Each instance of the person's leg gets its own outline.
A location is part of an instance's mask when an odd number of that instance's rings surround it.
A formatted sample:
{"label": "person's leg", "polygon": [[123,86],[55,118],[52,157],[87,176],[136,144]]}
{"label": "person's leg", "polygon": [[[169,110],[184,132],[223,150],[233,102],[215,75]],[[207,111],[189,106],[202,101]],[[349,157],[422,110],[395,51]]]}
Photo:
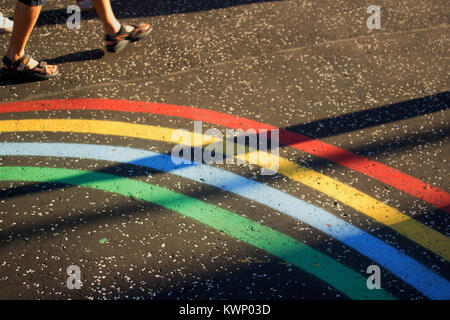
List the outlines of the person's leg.
{"label": "person's leg", "polygon": [[[40,1],[36,0],[23,0],[17,1],[14,16],[14,25],[10,42],[6,55],[12,63],[20,59],[25,54],[25,48],[31,33],[39,16],[41,9]],[[38,65],[38,61],[32,59],[25,64],[31,69]],[[56,66],[47,65],[47,69],[49,73],[56,72]]]}
{"label": "person's leg", "polygon": [[24,51],[32,30],[39,16],[41,10],[41,6],[30,6],[23,3],[17,0],[14,17],[14,25],[12,35],[10,41],[9,47],[6,56],[12,61],[16,61],[24,55]]}
{"label": "person's leg", "polygon": [[134,42],[146,38],[152,30],[152,28],[149,24],[143,23],[136,26],[126,25],[122,25],[116,18],[111,7],[110,0],[92,0],[94,6],[97,13],[103,24],[103,27],[106,34],[105,38],[107,51],[112,52],[118,52],[124,49],[130,42]]}
{"label": "person's leg", "polygon": [[113,34],[117,33],[120,29],[121,25],[119,21],[116,18],[111,7],[110,0],[92,0],[93,4],[98,15],[103,24],[104,31],[108,34]]}

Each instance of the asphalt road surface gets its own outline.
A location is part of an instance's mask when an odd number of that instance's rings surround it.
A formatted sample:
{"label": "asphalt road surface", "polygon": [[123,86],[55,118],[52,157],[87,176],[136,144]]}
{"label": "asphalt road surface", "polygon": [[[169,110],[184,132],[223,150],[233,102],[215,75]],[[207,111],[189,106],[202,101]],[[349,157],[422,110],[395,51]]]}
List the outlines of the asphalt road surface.
{"label": "asphalt road surface", "polygon": [[[339,1],[329,0],[244,1],[112,0],[117,17],[125,23],[149,22],[155,28],[149,39],[132,44],[119,54],[104,53],[102,25],[93,10],[83,11],[80,30],[67,29],[67,7],[75,1],[50,1],[44,8],[26,50],[36,58],[59,66],[61,77],[43,82],[0,81],[0,299],[402,299],[407,300],[450,299],[450,203],[449,18],[448,1]],[[174,164],[172,156],[182,128],[190,132],[202,127],[191,143],[203,134],[203,148],[213,128],[219,137],[232,129],[266,129],[273,133],[267,152],[259,145],[258,164],[234,148],[227,163]],[[381,29],[367,29],[368,7],[374,3],[381,8]],[[275,174],[262,175],[263,156],[274,152]],[[1,1],[0,11],[12,18],[15,0]],[[201,143],[195,150],[185,147],[183,156],[202,160]],[[0,49],[5,53],[10,35],[1,34]],[[68,275],[71,266],[80,272],[80,289],[70,287],[77,284],[77,273]],[[221,159],[222,143],[214,155]],[[250,139],[245,150],[252,152]],[[277,133],[280,147],[276,156]]]}

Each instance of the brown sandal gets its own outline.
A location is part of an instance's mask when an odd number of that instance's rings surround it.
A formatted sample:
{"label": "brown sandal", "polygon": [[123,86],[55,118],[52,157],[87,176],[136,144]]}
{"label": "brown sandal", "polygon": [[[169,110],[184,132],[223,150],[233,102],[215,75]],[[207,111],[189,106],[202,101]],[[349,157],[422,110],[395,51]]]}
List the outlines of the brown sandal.
{"label": "brown sandal", "polygon": [[44,61],[40,61],[35,67],[31,68],[28,66],[28,62],[31,61],[31,57],[28,55],[23,55],[21,58],[14,62],[13,62],[6,56],[3,57],[3,61],[4,65],[1,70],[2,72],[2,79],[27,80],[49,80],[47,79],[60,75],[57,69],[52,73],[50,73],[47,67],[47,63]]}
{"label": "brown sandal", "polygon": [[105,40],[113,43],[109,44],[106,44],[106,51],[116,53],[121,51],[127,47],[130,42],[134,42],[145,38],[149,36],[152,31],[152,26],[146,23],[142,23],[139,25],[130,25],[134,28],[128,33],[123,25],[118,32],[114,34],[105,34]]}

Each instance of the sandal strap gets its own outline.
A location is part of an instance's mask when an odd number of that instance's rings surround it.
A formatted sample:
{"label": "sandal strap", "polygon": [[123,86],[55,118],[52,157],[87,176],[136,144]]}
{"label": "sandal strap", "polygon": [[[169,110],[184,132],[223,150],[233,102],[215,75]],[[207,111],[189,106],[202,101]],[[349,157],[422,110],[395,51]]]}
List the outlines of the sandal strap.
{"label": "sandal strap", "polygon": [[11,68],[16,69],[17,65],[23,60],[24,56],[23,56],[15,62],[13,62],[10,58],[5,55],[2,60],[2,61],[6,67],[7,66],[10,70]]}
{"label": "sandal strap", "polygon": [[[130,33],[130,37],[135,37],[141,33],[147,32],[147,31],[152,29],[152,26],[149,24],[146,23],[142,23],[138,25],[133,24],[129,25],[132,26],[134,28]],[[147,25],[150,27],[146,30],[142,30],[143,25]]]}
{"label": "sandal strap", "polygon": [[12,66],[13,66],[13,62],[5,55],[2,60],[3,64],[9,68]]}
{"label": "sandal strap", "polygon": [[122,37],[119,36],[125,35],[129,36],[129,32],[126,32],[124,27],[122,24],[118,32],[113,34],[105,34],[105,39],[106,41],[110,41],[116,43],[120,41]]}
{"label": "sandal strap", "polygon": [[31,70],[28,65],[28,63],[31,59],[32,58],[28,55],[26,54],[23,56],[13,64],[17,67],[16,70],[20,72],[21,72],[25,70]]}
{"label": "sandal strap", "polygon": [[39,61],[39,64],[35,67],[32,69],[31,69],[32,71],[39,67],[40,68],[42,69],[44,74],[47,74],[47,62],[43,61]]}
{"label": "sandal strap", "polygon": [[31,60],[31,56],[27,54],[26,54],[21,57],[21,58],[14,62],[13,62],[6,56],[4,56],[2,60],[6,67],[20,73],[37,73],[45,75],[47,74],[47,62],[43,61],[39,61],[39,62],[35,67],[31,68],[28,66],[28,62]]}
{"label": "sandal strap", "polygon": [[13,62],[6,56],[4,56],[2,61],[9,69],[13,69],[19,72],[23,72],[25,70],[31,70],[27,64],[31,59],[30,55],[26,54],[25,53],[22,57],[17,60],[18,61]]}
{"label": "sandal strap", "polygon": [[[141,25],[130,24],[128,25],[121,25],[121,26],[118,32],[114,34],[105,34],[105,39],[106,41],[110,41],[114,43],[120,42],[121,40],[130,38],[131,37],[135,37],[142,31],[140,30],[141,26]],[[129,32],[125,31],[125,26],[130,26],[134,28]]]}
{"label": "sandal strap", "polygon": [[133,29],[130,33],[130,36],[134,37],[138,35],[138,34],[143,31],[140,30],[141,26],[140,25],[136,25],[132,24],[131,27],[132,25]]}

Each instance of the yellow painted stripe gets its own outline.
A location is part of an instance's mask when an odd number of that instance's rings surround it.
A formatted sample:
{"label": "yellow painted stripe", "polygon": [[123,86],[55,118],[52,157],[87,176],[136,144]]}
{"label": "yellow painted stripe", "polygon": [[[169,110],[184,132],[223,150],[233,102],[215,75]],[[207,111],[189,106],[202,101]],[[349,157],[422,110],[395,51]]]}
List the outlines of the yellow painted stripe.
{"label": "yellow painted stripe", "polygon": [[[299,182],[325,194],[391,228],[406,237],[449,261],[450,257],[450,239],[437,231],[413,219],[399,211],[352,187],[308,168],[303,167],[282,157],[276,157],[279,164],[279,173],[295,181]],[[149,125],[133,124],[123,122],[96,120],[40,119],[33,119],[29,120],[12,120],[0,121],[0,132],[52,131],[57,132],[73,132],[122,136],[170,143],[178,143],[171,140],[174,129]],[[249,150],[248,154],[232,155],[243,161],[248,161],[253,155],[258,159],[270,159],[272,155],[266,152]],[[199,135],[190,132],[192,142],[203,140],[203,145],[212,141],[221,142],[221,140],[209,136]],[[266,164],[258,162],[258,165],[270,169]]]}

